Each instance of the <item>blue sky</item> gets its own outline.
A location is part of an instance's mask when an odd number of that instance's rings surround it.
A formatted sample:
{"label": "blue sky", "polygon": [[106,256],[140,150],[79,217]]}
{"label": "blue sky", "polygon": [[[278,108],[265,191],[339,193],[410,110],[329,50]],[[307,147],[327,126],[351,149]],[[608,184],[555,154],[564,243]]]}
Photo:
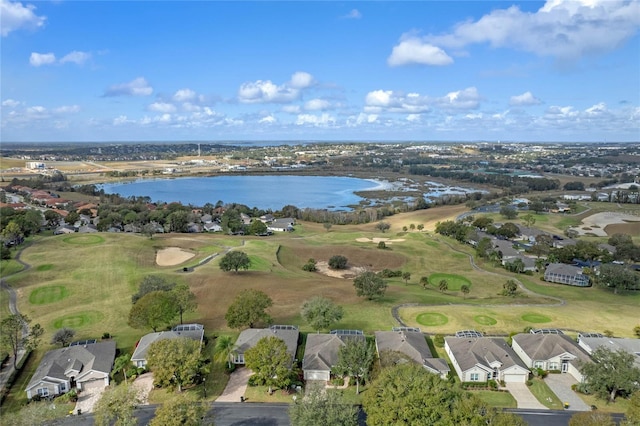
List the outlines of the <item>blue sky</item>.
{"label": "blue sky", "polygon": [[640,141],[640,0],[521,1],[517,2],[464,1],[361,2],[189,1],[1,1],[1,141],[45,142],[50,141],[289,140],[371,141],[386,140],[449,141]]}

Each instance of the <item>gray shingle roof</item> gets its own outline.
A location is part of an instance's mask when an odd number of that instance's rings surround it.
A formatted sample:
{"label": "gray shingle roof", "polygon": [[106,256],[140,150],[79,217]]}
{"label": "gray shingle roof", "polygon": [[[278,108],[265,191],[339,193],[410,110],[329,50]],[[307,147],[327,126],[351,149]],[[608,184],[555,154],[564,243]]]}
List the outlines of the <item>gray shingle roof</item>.
{"label": "gray shingle roof", "polygon": [[151,344],[157,341],[167,339],[173,339],[181,337],[186,337],[197,341],[202,342],[204,335],[204,329],[202,325],[198,324],[192,324],[195,326],[193,330],[175,330],[181,328],[186,328],[187,324],[175,327],[174,330],[160,332],[150,333],[142,337],[138,343],[134,352],[131,358],[132,363],[141,360],[146,360],[146,354]]}
{"label": "gray shingle roof", "polygon": [[299,334],[299,330],[293,326],[292,329],[280,329],[273,327],[262,329],[258,329],[252,328],[244,330],[241,332],[236,342],[236,353],[244,353],[249,349],[255,346],[262,338],[274,336],[284,341],[287,348],[287,352],[291,355],[291,360],[295,359]]}
{"label": "gray shingle roof", "polygon": [[444,359],[434,358],[423,334],[419,332],[411,331],[376,331],[375,335],[378,352],[386,350],[391,350],[404,353],[420,365],[425,366],[442,373],[450,371],[447,363]]}
{"label": "gray shingle roof", "polygon": [[305,351],[302,366],[302,370],[313,370],[330,371],[333,366],[337,363],[340,348],[345,345],[344,341],[340,335],[330,334],[308,334],[305,347]]}
{"label": "gray shingle roof", "polygon": [[526,366],[504,339],[500,338],[491,338],[485,337],[472,339],[468,338],[446,337],[445,340],[462,371],[465,371],[478,364],[491,368],[490,363],[497,362],[501,363],[500,370],[504,370],[515,365],[519,366],[524,369],[528,370]]}
{"label": "gray shingle roof", "polygon": [[84,345],[77,345],[48,351],[44,356],[27,386],[27,390],[34,386],[47,377],[53,378],[65,381],[69,380],[69,377],[65,376],[65,371],[76,370],[80,376],[91,370],[107,374],[111,372],[115,356],[116,345],[115,341],[110,340]]}
{"label": "gray shingle roof", "polygon": [[513,341],[517,343],[528,356],[533,360],[548,360],[564,353],[569,353],[577,357],[576,361],[589,362],[590,358],[586,352],[581,348],[568,335],[550,334],[535,334],[523,333],[513,336]]}

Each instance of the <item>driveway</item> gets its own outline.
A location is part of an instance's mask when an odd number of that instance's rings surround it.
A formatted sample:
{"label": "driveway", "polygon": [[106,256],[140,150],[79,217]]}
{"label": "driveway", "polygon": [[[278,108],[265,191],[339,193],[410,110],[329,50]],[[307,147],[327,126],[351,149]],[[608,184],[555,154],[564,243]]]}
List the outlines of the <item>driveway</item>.
{"label": "driveway", "polygon": [[100,398],[106,387],[103,379],[85,383],[82,386],[82,391],[79,393],[77,402],[74,411],[75,414],[80,413],[84,414],[93,412],[94,405]]}
{"label": "driveway", "polygon": [[571,389],[572,385],[577,383],[574,377],[567,373],[563,373],[561,374],[549,374],[544,380],[549,387],[558,397],[563,403],[568,403],[569,405],[568,409],[575,411],[591,411],[590,407]]}
{"label": "driveway", "polygon": [[132,386],[138,390],[139,405],[148,405],[148,396],[153,388],[154,377],[152,372],[147,372],[137,377],[133,382]]}
{"label": "driveway", "polygon": [[245,367],[239,367],[230,376],[229,380],[221,396],[216,399],[216,402],[241,402],[240,397],[245,395],[246,390],[249,377],[254,373],[251,370]]}
{"label": "driveway", "polygon": [[549,409],[539,402],[536,398],[531,392],[528,386],[524,383],[506,383],[506,387],[510,393],[516,400],[518,409],[535,409],[544,410]]}

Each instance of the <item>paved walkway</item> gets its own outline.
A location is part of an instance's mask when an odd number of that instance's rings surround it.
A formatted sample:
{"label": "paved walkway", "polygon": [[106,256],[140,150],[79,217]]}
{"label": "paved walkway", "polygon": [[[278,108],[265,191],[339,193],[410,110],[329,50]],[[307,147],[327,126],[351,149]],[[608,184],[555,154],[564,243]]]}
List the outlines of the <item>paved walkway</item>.
{"label": "paved walkway", "polygon": [[241,402],[240,397],[245,395],[246,390],[249,377],[254,373],[251,370],[245,367],[239,367],[230,376],[229,380],[221,396],[216,399],[216,402]]}
{"label": "paved walkway", "polygon": [[567,373],[563,373],[561,374],[549,374],[544,380],[548,386],[558,397],[563,403],[568,403],[569,405],[568,409],[575,411],[591,411],[590,407],[571,389],[572,385],[577,383],[574,377]]}
{"label": "paved walkway", "polygon": [[531,392],[528,386],[524,383],[506,383],[506,388],[516,400],[518,409],[535,409],[544,410],[549,409],[538,401],[534,395]]}

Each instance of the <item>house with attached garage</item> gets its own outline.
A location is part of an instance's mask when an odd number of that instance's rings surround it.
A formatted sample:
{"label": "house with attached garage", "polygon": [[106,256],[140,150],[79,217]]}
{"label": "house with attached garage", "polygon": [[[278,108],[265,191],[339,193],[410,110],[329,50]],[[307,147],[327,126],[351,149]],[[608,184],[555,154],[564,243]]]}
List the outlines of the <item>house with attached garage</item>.
{"label": "house with attached garage", "polygon": [[67,392],[74,388],[80,390],[95,383],[108,386],[115,357],[116,347],[115,341],[110,340],[98,342],[92,340],[90,341],[76,342],[67,347],[50,351],[45,354],[26,388],[27,398],[31,399],[37,396],[43,398],[56,396]]}
{"label": "house with attached garage", "polygon": [[150,333],[142,337],[138,343],[131,357],[131,361],[136,367],[145,368],[147,364],[146,355],[150,346],[155,342],[166,339],[174,339],[184,337],[199,341],[202,347],[204,336],[204,326],[200,324],[183,324],[173,327],[171,331],[166,331]]}
{"label": "house with attached garage", "polygon": [[364,342],[365,338],[364,333],[359,330],[335,330],[328,334],[308,334],[305,346],[305,350],[302,365],[304,380],[308,381],[312,380],[329,382],[331,375],[331,370],[337,364],[339,355],[340,348],[345,347],[347,339],[351,339]]}
{"label": "house with attached garage", "polygon": [[549,371],[558,371],[572,375],[577,381],[582,382],[583,377],[580,371],[580,363],[592,362],[586,351],[579,347],[577,343],[568,336],[563,334],[541,334],[521,333],[512,337],[512,347],[514,351],[524,362],[527,367]]}
{"label": "house with attached garage", "polygon": [[450,371],[450,369],[445,359],[438,358],[434,358],[432,353],[428,346],[425,337],[419,329],[408,327],[397,327],[390,331],[375,331],[375,337],[376,349],[379,356],[386,351],[395,351],[403,354],[418,364],[423,366],[426,370],[441,377],[441,378],[446,379]]}
{"label": "house with attached garage", "polygon": [[294,230],[295,219],[291,218],[280,218],[273,220],[269,225],[268,223],[267,229],[274,232],[290,232]]}
{"label": "house with attached garage", "polygon": [[578,337],[578,345],[586,351],[590,355],[598,348],[603,347],[613,352],[624,351],[622,352],[627,352],[634,356],[634,363],[636,367],[640,368],[640,339],[620,338],[601,336],[596,337],[579,334]]}
{"label": "house with attached garage", "polygon": [[583,270],[581,267],[560,263],[551,263],[546,268],[544,274],[544,281],[583,287],[587,287],[591,285],[588,275],[583,274]]}
{"label": "house with attached garage", "polygon": [[445,350],[451,361],[458,376],[462,382],[485,382],[489,380],[502,381],[510,383],[526,383],[529,377],[530,372],[526,365],[516,354],[503,338],[476,337],[445,337]]}
{"label": "house with attached garage", "polygon": [[291,355],[292,364],[295,359],[297,349],[299,334],[298,327],[291,325],[273,325],[268,328],[261,329],[253,328],[246,329],[241,332],[236,342],[234,351],[230,356],[233,363],[237,365],[241,365],[245,364],[244,355],[246,351],[253,347],[262,339],[268,337],[276,337],[284,341],[287,348],[287,353]]}

